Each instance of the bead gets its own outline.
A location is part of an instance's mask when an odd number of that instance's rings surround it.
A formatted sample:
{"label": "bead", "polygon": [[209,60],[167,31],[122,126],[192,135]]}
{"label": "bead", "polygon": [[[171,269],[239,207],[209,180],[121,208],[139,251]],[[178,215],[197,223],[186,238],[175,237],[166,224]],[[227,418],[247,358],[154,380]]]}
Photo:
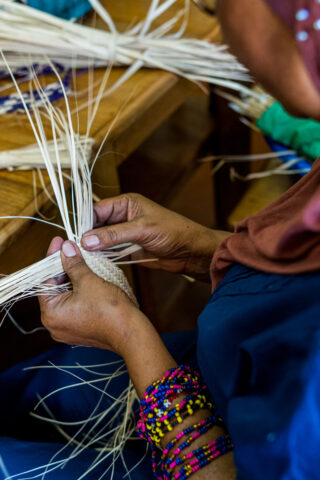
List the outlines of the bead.
{"label": "bead", "polygon": [[298,10],[296,14],[296,19],[299,21],[304,21],[308,18],[310,14],[309,10],[303,8],[299,10]]}
{"label": "bead", "polygon": [[304,42],[305,41],[309,38],[309,34],[305,31],[299,31],[301,32],[297,32],[296,36],[296,40],[300,42]]}
{"label": "bead", "polygon": [[314,22],[314,29],[316,30],[320,30],[320,18],[318,19]]}
{"label": "bead", "polygon": [[[231,449],[231,441],[221,438],[211,444],[206,445],[186,455],[181,455],[185,449],[191,445],[193,441],[208,431],[213,425],[222,424],[222,418],[214,416],[214,406],[206,397],[207,388],[201,383],[199,375],[187,366],[182,366],[170,370],[160,379],[154,382],[147,390],[140,403],[140,416],[137,426],[139,438],[144,438],[151,443],[152,467],[156,478],[163,480],[170,480],[174,478],[181,480],[187,478],[200,468],[204,466],[218,455],[222,455]],[[203,408],[213,411],[211,416],[187,428],[170,441],[162,452],[155,447],[161,447],[161,439],[177,425],[182,423],[187,416],[193,416],[194,412]],[[186,394],[181,402],[172,403],[182,392]],[[170,454],[171,450],[182,437],[186,439]],[[180,464],[180,471],[173,475],[173,470]],[[187,460],[190,464],[182,465]]]}

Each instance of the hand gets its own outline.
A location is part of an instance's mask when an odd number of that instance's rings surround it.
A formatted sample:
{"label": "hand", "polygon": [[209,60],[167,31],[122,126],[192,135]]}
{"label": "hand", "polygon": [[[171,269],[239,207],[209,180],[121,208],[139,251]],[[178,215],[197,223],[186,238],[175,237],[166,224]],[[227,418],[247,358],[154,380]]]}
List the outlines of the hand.
{"label": "hand", "polygon": [[132,259],[141,260],[155,258],[155,261],[145,263],[146,267],[166,270],[171,272],[182,273],[204,280],[209,280],[209,268],[214,251],[221,242],[230,233],[215,231],[202,226],[184,217],[165,208],[138,194],[125,194],[114,198],[106,199],[98,203],[94,207],[96,226],[100,227],[86,233],[82,239],[82,246],[89,251],[102,250],[120,244],[128,242],[136,243],[142,247],[142,251],[135,253]]}
{"label": "hand", "polygon": [[[48,295],[39,297],[43,324],[49,331],[54,340],[68,344],[87,346],[109,349],[123,356],[130,335],[134,329],[148,322],[147,318],[133,305],[124,292],[114,285],[106,282],[94,274],[85,263],[78,247],[70,241],[64,242],[62,238],[56,237],[52,242],[48,251],[48,256],[62,249],[61,256],[64,269],[72,284],[73,289],[58,295]],[[52,279],[48,283],[52,285],[62,283],[63,280]]]}
{"label": "hand", "polygon": [[[136,387],[138,394],[142,396],[146,388],[155,380],[160,377],[170,368],[177,365],[165,347],[159,335],[147,317],[133,305],[124,292],[112,284],[106,282],[92,272],[86,264],[78,247],[73,243],[69,241],[64,242],[62,238],[56,237],[52,241],[47,254],[52,255],[61,249],[61,257],[64,269],[72,284],[73,289],[59,295],[45,295],[39,297],[42,323],[49,331],[53,339],[59,342],[73,345],[88,346],[111,350],[122,356],[126,363],[130,376]],[[51,279],[47,283],[53,285],[63,284],[66,279]]]}

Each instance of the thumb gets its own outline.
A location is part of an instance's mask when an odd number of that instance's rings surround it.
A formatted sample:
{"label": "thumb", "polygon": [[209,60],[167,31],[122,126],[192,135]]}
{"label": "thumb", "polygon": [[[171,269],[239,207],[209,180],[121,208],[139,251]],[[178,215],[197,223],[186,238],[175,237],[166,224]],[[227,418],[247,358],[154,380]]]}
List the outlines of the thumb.
{"label": "thumb", "polygon": [[98,228],[88,232],[83,236],[81,243],[86,250],[95,251],[129,242],[134,243],[139,243],[139,241],[143,240],[143,232],[142,223],[135,220],[132,221]]}
{"label": "thumb", "polygon": [[74,291],[75,290],[80,287],[82,281],[88,274],[93,275],[90,269],[85,262],[78,246],[74,243],[70,241],[65,241],[62,246],[61,257],[63,267],[65,271],[72,283]]}

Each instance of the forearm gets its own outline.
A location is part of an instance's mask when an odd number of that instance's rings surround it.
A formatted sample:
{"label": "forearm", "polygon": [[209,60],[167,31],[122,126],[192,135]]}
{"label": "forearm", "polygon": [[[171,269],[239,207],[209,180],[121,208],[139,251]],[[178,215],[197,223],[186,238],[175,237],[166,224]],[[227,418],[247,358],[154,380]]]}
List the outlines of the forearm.
{"label": "forearm", "polygon": [[121,353],[127,366],[130,377],[140,398],[142,397],[146,390],[153,381],[161,377],[169,369],[177,366],[175,361],[166,348],[159,334],[149,320],[139,312],[139,318],[132,317],[128,322],[128,337],[122,348]]}
{"label": "forearm", "polygon": [[293,35],[277,16],[272,11],[264,0],[244,0],[240,2],[233,0],[218,0],[218,15],[224,35],[233,52],[245,66],[247,66],[257,81],[263,85],[274,97],[278,99],[289,112],[298,116],[308,116],[319,119],[320,114],[320,95],[308,72]]}
{"label": "forearm", "polygon": [[[138,322],[133,319],[131,323],[130,334],[130,341],[124,348],[124,358],[131,378],[141,399],[147,388],[156,380],[160,378],[171,368],[177,367],[177,364],[168,351],[157,332],[146,318],[143,325],[140,318]],[[233,455],[231,452],[226,455],[220,457],[193,475],[194,480],[199,479],[231,480],[235,478],[235,471],[233,463]],[[177,424],[172,431],[166,434],[161,443],[162,449],[178,434],[187,428],[211,416],[210,410],[204,409],[200,409],[191,416],[187,416],[181,424]],[[223,427],[216,425],[206,433],[194,441],[184,452],[186,454],[198,448],[215,440],[226,433]],[[175,401],[181,401],[186,395],[182,395]]]}

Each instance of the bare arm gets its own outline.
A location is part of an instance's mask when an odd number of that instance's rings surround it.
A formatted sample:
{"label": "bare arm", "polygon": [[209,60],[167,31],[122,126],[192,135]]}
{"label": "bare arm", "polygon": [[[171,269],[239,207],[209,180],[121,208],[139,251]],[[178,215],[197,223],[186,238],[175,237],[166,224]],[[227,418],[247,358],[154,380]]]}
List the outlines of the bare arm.
{"label": "bare arm", "polygon": [[[140,398],[151,383],[162,376],[169,369],[175,367],[176,363],[166,348],[159,335],[147,317],[134,306],[123,292],[117,287],[105,282],[91,272],[85,263],[77,246],[68,241],[64,243],[62,239],[54,238],[48,253],[52,254],[62,248],[61,256],[64,268],[73,285],[73,290],[56,296],[39,297],[42,315],[42,321],[56,341],[70,344],[92,346],[100,348],[113,350],[124,358],[131,378]],[[235,478],[232,453],[228,453],[194,474],[193,479],[231,480]],[[167,435],[174,436],[189,426],[209,416],[211,412],[200,410],[192,416],[186,419]],[[224,433],[222,427],[214,427],[195,441],[189,449],[192,450],[215,439]],[[57,279],[52,279],[50,283],[58,283]],[[165,437],[164,444],[172,438]]]}
{"label": "bare arm", "polygon": [[[142,396],[149,385],[155,380],[162,377],[167,370],[177,365],[167,350],[161,339],[149,321],[146,321],[144,328],[141,328],[139,321],[130,334],[134,336],[135,341],[126,344],[124,356],[130,376],[140,397]],[[208,479],[217,480],[235,480],[236,474],[233,462],[233,454],[229,453],[219,458],[192,476],[196,480]],[[163,439],[162,446],[164,447],[173,437],[186,428],[204,419],[210,415],[210,411],[200,411],[188,418],[172,432]],[[212,441],[226,433],[221,427],[216,426],[200,438],[186,450],[186,453]]]}
{"label": "bare arm", "polygon": [[292,33],[270,9],[264,0],[218,0],[218,15],[221,22],[225,37],[232,50],[249,69],[255,78],[276,98],[281,102],[290,113],[299,116],[305,116],[320,119],[320,95],[313,82],[304,63]]}

